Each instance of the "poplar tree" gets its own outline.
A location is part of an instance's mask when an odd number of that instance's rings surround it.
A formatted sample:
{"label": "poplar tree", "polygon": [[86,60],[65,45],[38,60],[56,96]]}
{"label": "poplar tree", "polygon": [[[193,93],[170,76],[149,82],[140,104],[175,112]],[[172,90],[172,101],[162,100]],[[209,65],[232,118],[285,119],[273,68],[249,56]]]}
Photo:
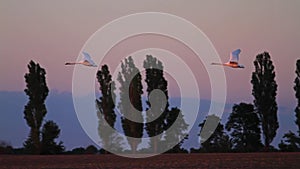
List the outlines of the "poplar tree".
{"label": "poplar tree", "polygon": [[254,104],[260,120],[261,122],[262,131],[264,138],[264,145],[266,150],[269,152],[270,144],[276,136],[276,132],[279,127],[277,116],[277,109],[278,109],[276,101],[277,84],[275,80],[275,73],[274,66],[270,57],[269,53],[265,52],[264,53],[257,55],[254,62],[255,70],[252,74],[252,78],[251,82],[253,86],[252,93],[254,97]]}
{"label": "poplar tree", "polygon": [[[146,116],[146,130],[150,138],[150,145],[153,149],[154,152],[157,152],[158,146],[162,145],[161,144],[162,137],[154,137],[156,136],[163,133],[164,131],[165,123],[169,105],[168,100],[168,94],[167,85],[168,85],[167,81],[164,76],[163,67],[163,65],[161,61],[150,55],[146,55],[146,59],[144,62],[144,67],[146,70],[146,77],[145,81],[147,85],[147,89],[148,97],[147,104],[148,106]],[[156,95],[152,95],[152,97],[150,97],[151,92],[156,89],[160,90],[165,96],[164,100],[162,97]],[[155,120],[153,120],[155,116],[156,117]],[[150,104],[150,100],[152,101]]]}
{"label": "poplar tree", "polygon": [[138,144],[141,143],[141,138],[143,135],[143,118],[142,113],[143,109],[142,104],[142,93],[143,95],[142,86],[142,77],[138,69],[135,65],[133,60],[130,56],[127,60],[127,57],[123,63],[122,61],[121,70],[118,76],[118,80],[120,84],[120,98],[119,109],[122,115],[121,120],[123,129],[129,144],[133,153],[135,153],[137,149]]}
{"label": "poplar tree", "polygon": [[24,144],[25,149],[30,153],[37,154],[41,154],[41,133],[40,129],[42,125],[43,120],[47,112],[46,108],[45,101],[48,95],[49,90],[46,83],[46,76],[45,78],[46,73],[45,69],[40,66],[39,64],[34,62],[35,61],[31,61],[28,65],[29,72],[25,74],[26,89],[24,90],[26,94],[29,98],[28,102],[24,109],[24,117],[28,126],[30,127],[30,133],[28,138]]}
{"label": "poplar tree", "polygon": [[295,96],[297,100],[297,105],[295,109],[296,122],[295,120],[295,122],[298,128],[298,136],[300,136],[300,59],[298,59],[296,63],[296,69],[295,74],[296,72],[296,77],[294,81],[295,85],[294,84]]}
{"label": "poplar tree", "polygon": [[31,61],[28,65],[29,73],[26,73],[24,77],[25,77],[26,86],[25,93],[29,96],[29,100],[24,110],[24,117],[27,123],[30,128],[30,133],[28,138],[23,144],[26,152],[33,154],[58,154],[63,152],[64,150],[63,142],[56,143],[55,140],[59,137],[60,131],[59,126],[53,121],[46,121],[41,130],[41,127],[43,123],[44,118],[47,112],[45,101],[48,95],[49,90],[46,83],[46,72],[44,68],[43,68],[37,63]]}
{"label": "poplar tree", "polygon": [[296,63],[296,69],[295,74],[296,72],[296,77],[294,81],[295,85],[294,84],[295,96],[297,100],[297,105],[295,109],[295,114],[296,118],[295,122],[298,128],[297,134],[296,134],[291,131],[290,131],[283,136],[283,139],[285,140],[281,140],[281,143],[277,146],[283,151],[300,151],[300,58]]}
{"label": "poplar tree", "polygon": [[116,120],[116,114],[114,110],[115,106],[114,99],[115,101],[116,96],[114,92],[115,90],[115,85],[112,79],[109,69],[107,65],[103,65],[99,71],[97,73],[97,79],[100,85],[101,97],[98,99],[96,101],[98,121],[98,133],[100,138],[102,142],[102,146],[106,149],[118,149],[115,144],[116,143],[115,139],[114,127]]}

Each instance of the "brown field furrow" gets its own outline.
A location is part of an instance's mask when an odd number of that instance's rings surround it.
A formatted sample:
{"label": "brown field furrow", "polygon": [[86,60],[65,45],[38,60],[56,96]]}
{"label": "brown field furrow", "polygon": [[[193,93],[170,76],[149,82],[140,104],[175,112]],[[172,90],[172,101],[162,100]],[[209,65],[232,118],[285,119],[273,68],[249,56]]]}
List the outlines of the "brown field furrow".
{"label": "brown field furrow", "polygon": [[0,155],[0,169],[30,169],[34,168],[45,169],[88,169],[93,168],[97,169],[118,168],[127,169],[125,168],[135,169],[148,168],[152,169],[175,168],[173,169],[182,168],[217,169],[221,168],[228,169],[236,169],[240,168],[247,169],[258,169],[262,168],[279,169],[300,169],[300,153],[223,153],[212,153],[208,154],[165,154],[153,157],[138,159],[121,157],[113,155],[52,155],[48,156],[24,155]]}

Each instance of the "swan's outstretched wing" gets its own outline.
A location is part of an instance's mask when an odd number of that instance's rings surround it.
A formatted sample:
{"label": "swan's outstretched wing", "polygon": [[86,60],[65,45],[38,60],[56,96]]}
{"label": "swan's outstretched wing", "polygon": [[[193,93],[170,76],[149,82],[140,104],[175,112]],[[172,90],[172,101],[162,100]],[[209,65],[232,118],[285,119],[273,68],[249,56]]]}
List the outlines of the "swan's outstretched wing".
{"label": "swan's outstretched wing", "polygon": [[236,64],[239,60],[239,55],[241,51],[242,50],[238,49],[236,50],[231,53],[229,62],[236,62]]}
{"label": "swan's outstretched wing", "polygon": [[92,60],[90,55],[86,52],[82,52],[84,56],[84,60],[88,61],[91,65],[96,66],[95,62]]}

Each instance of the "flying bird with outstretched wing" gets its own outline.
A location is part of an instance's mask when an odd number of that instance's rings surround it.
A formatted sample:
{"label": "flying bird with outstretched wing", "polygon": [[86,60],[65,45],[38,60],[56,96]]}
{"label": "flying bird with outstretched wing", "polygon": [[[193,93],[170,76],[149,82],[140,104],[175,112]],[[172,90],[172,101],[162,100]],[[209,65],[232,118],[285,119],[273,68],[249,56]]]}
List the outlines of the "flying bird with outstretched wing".
{"label": "flying bird with outstretched wing", "polygon": [[241,66],[238,62],[239,60],[239,54],[241,53],[241,49],[238,49],[234,51],[230,54],[230,58],[228,62],[224,63],[212,63],[212,65],[220,65],[229,67],[234,68],[245,68],[242,64]]}
{"label": "flying bird with outstretched wing", "polygon": [[74,65],[79,64],[87,66],[96,67],[97,67],[97,66],[93,60],[92,60],[90,55],[86,52],[82,52],[83,56],[83,59],[81,61],[77,62],[68,62],[64,64],[67,65]]}

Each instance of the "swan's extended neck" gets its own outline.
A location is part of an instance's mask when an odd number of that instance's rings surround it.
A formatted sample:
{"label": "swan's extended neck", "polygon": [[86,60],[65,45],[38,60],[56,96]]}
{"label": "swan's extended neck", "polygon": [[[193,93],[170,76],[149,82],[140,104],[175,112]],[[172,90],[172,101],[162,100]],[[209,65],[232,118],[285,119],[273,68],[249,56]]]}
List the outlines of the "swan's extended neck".
{"label": "swan's extended neck", "polygon": [[72,65],[79,64],[81,63],[73,62],[68,62],[64,64],[67,65]]}
{"label": "swan's extended neck", "polygon": [[211,63],[211,65],[225,65],[222,63]]}

